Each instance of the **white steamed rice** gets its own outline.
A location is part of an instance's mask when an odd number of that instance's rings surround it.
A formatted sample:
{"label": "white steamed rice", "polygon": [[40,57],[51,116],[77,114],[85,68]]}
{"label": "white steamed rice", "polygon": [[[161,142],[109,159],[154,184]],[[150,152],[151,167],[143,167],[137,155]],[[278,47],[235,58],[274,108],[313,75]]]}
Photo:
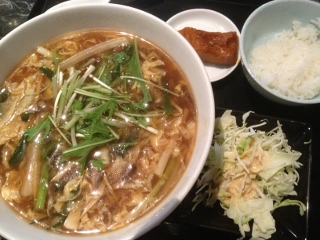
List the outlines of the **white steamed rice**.
{"label": "white steamed rice", "polygon": [[251,53],[250,64],[254,75],[270,88],[275,90],[286,96],[301,99],[311,99],[320,94],[320,42],[318,38],[320,25],[320,17],[315,21],[311,21],[312,23],[303,27],[299,21],[293,21],[292,25],[292,29],[283,31],[277,34],[271,39],[264,44],[255,48]]}

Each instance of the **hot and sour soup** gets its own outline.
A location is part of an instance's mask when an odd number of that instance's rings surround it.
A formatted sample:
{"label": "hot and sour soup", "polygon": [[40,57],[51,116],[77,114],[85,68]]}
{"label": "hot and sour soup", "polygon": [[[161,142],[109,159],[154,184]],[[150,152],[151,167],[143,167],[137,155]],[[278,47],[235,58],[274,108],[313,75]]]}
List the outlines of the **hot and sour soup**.
{"label": "hot and sour soup", "polygon": [[137,36],[117,31],[97,30],[72,33],[40,46],[29,56],[18,65],[2,84],[0,95],[0,140],[1,152],[0,175],[1,197],[25,218],[48,229],[66,233],[97,233],[115,230],[138,218],[154,206],[174,187],[186,168],[193,149],[197,125],[196,110],[191,90],[185,77],[177,65],[168,55],[151,43]]}

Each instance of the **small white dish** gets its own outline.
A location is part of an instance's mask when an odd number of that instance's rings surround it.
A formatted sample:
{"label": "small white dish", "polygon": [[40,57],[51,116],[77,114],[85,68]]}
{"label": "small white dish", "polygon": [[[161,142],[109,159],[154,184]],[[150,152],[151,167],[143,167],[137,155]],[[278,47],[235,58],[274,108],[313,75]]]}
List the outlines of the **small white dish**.
{"label": "small white dish", "polygon": [[108,3],[111,1],[109,0],[68,0],[70,1],[66,1],[56,5],[47,10],[46,12],[50,12],[50,11],[66,7],[82,4],[93,3]]}
{"label": "small white dish", "polygon": [[[191,9],[179,13],[167,20],[168,24],[177,30],[180,30],[186,27],[192,27],[200,30],[212,32],[224,32],[235,31],[240,39],[240,33],[238,29],[234,23],[229,19],[225,16],[220,13],[207,9]],[[226,66],[208,63],[204,63],[207,73],[211,82],[214,82],[224,78],[232,72],[237,66],[240,61],[240,50],[238,56],[238,60],[236,64],[231,66]]]}

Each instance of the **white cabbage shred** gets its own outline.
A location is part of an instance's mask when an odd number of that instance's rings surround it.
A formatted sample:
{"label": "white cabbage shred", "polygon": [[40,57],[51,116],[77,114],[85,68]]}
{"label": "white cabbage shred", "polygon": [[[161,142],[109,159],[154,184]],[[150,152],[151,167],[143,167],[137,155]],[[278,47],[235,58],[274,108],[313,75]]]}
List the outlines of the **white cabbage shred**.
{"label": "white cabbage shred", "polygon": [[205,166],[197,184],[199,189],[194,200],[195,204],[194,208],[201,202],[205,202],[206,205],[212,207],[218,199],[222,207],[225,211],[225,215],[234,220],[238,227],[243,239],[245,236],[245,232],[250,232],[250,223],[252,222],[252,239],[269,239],[274,232],[276,232],[275,221],[272,216],[272,212],[279,207],[291,205],[297,205],[300,209],[300,214],[303,215],[306,209],[305,205],[301,202],[296,200],[285,199],[283,197],[297,195],[294,186],[298,184],[299,176],[297,169],[303,165],[297,161],[302,154],[291,149],[279,122],[277,122],[277,127],[268,132],[258,130],[257,127],[267,124],[266,120],[256,125],[248,126],[246,121],[251,112],[245,113],[242,118],[242,126],[237,126],[236,117],[231,114],[231,110],[227,110],[221,117],[216,119],[215,128],[214,144],[212,146]]}

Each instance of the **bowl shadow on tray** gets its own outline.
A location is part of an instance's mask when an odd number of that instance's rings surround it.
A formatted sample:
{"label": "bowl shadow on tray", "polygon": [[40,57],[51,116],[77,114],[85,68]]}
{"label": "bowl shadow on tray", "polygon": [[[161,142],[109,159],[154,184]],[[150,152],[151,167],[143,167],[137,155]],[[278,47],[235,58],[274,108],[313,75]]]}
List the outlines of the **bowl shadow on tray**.
{"label": "bowl shadow on tray", "polygon": [[[171,239],[182,239],[185,237],[196,240],[197,236],[193,236],[195,231],[199,235],[204,234],[210,235],[216,239],[237,239],[240,235],[238,227],[232,220],[225,216],[223,210],[218,202],[212,208],[206,207],[201,203],[192,211],[194,204],[192,201],[195,195],[197,189],[195,185],[187,196],[174,212],[158,227],[158,231],[166,231],[166,235],[175,237]],[[279,118],[275,118],[257,114],[251,114],[247,120],[248,126],[257,123],[264,119],[268,121],[267,125],[258,129],[268,131],[274,128],[278,119],[282,125],[282,128],[293,150],[297,150],[303,154],[298,161],[304,165],[298,171],[300,178],[299,184],[295,188],[297,195],[288,198],[301,201],[307,206],[309,201],[310,169],[312,156],[311,155],[311,144],[309,144],[311,139],[311,128],[308,124]],[[276,227],[277,231],[273,234],[271,239],[287,240],[298,239],[306,239],[308,234],[308,209],[302,217],[299,213],[299,208],[296,206],[289,206],[276,209],[272,214],[276,222]],[[236,116],[240,123],[243,112],[233,110],[232,114]],[[225,109],[218,108],[216,112],[217,116],[221,116]],[[249,240],[251,236],[249,232],[245,238]]]}

